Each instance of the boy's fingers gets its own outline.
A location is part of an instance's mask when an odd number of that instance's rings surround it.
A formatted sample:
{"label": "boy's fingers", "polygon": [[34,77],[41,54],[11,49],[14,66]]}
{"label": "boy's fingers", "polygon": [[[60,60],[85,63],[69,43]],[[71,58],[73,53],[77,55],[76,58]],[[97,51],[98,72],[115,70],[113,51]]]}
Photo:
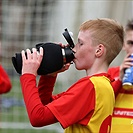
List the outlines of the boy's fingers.
{"label": "boy's fingers", "polygon": [[23,50],[21,51],[22,59],[25,60],[26,60],[25,51]]}
{"label": "boy's fingers", "polygon": [[40,55],[44,56],[43,55],[43,49],[44,48],[40,47]]}
{"label": "boy's fingers", "polygon": [[43,55],[43,49],[44,48],[40,47],[39,58],[38,57],[39,61],[42,61]]}
{"label": "boy's fingers", "polygon": [[36,48],[32,48],[33,54],[33,59],[36,60],[37,60],[37,52]]}
{"label": "boy's fingers", "polygon": [[30,49],[26,49],[27,55],[27,59],[31,59],[32,58]]}

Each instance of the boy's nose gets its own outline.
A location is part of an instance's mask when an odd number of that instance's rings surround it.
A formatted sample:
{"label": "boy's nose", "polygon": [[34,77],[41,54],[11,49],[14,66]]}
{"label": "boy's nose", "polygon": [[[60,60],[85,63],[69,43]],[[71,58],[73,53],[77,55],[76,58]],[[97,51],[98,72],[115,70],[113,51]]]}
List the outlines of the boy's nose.
{"label": "boy's nose", "polygon": [[76,51],[75,47],[72,49],[73,53],[76,53]]}

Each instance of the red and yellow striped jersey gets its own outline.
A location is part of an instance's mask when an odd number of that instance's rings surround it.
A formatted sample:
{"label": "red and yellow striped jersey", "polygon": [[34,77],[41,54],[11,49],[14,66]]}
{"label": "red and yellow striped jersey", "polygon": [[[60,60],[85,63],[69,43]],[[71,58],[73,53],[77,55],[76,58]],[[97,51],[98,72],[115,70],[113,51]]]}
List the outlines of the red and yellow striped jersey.
{"label": "red and yellow striped jersey", "polygon": [[101,73],[101,74],[94,75],[90,77],[85,77],[81,79],[73,85],[59,98],[53,101],[47,105],[47,106],[65,129],[65,133],[109,133],[110,131],[111,122],[114,105],[115,101],[114,92],[112,87],[110,83],[111,81],[109,75],[105,73]]}
{"label": "red and yellow striped jersey", "polygon": [[[133,91],[127,91],[125,90],[120,86],[121,87],[117,97],[116,96],[116,101],[114,110],[112,122],[112,126],[111,133],[133,133]],[[116,68],[110,68],[109,70],[109,74],[116,79],[118,78],[119,74],[119,67],[114,67]],[[117,84],[117,80],[115,84],[116,86]]]}

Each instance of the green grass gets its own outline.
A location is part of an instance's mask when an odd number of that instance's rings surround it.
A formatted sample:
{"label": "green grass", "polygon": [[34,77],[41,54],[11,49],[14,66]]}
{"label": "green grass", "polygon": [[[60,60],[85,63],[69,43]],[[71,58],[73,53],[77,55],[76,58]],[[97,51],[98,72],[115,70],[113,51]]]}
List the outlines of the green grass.
{"label": "green grass", "polygon": [[[2,108],[0,112],[0,122],[15,123],[29,123],[29,119],[27,115],[27,112],[25,106],[12,106],[9,108]],[[23,98],[20,85],[19,77],[18,76],[11,78],[12,84],[12,88],[10,92],[6,94],[2,95],[2,98],[12,98],[14,99],[23,101]],[[32,128],[30,129],[26,129],[24,128],[20,129],[16,127],[15,128],[15,129],[10,128],[10,129],[1,128],[1,124],[0,126],[0,133],[57,133],[57,132],[56,128],[55,130],[49,130],[46,128],[45,130],[45,126],[43,129],[41,128],[38,129],[30,127]],[[58,123],[55,127],[55,128],[59,126]],[[7,127],[9,127],[8,124]]]}
{"label": "green grass", "polygon": [[42,129],[44,130],[40,129],[42,130],[32,129],[19,129],[21,130],[15,129],[0,129],[0,133],[59,133],[57,132],[52,130],[48,130]]}
{"label": "green grass", "polygon": [[[10,110],[2,111],[1,121],[3,122],[7,121],[10,122],[14,122],[12,121],[17,122],[25,122],[29,121],[25,107],[11,107],[13,108],[8,109]],[[20,116],[19,114],[20,112]]]}

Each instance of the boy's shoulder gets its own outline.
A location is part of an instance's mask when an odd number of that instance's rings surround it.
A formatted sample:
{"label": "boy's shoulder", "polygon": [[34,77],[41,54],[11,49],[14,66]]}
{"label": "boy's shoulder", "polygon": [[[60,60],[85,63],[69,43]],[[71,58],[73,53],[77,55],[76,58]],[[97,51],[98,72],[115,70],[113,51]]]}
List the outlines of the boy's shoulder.
{"label": "boy's shoulder", "polygon": [[108,70],[109,75],[110,74],[114,73],[118,73],[120,69],[120,67],[118,66],[114,67],[110,67]]}
{"label": "boy's shoulder", "polygon": [[107,73],[100,73],[96,74],[92,74],[94,75],[84,77],[78,80],[78,82],[83,81],[87,81],[93,78],[97,78],[104,77],[111,79],[109,74]]}

